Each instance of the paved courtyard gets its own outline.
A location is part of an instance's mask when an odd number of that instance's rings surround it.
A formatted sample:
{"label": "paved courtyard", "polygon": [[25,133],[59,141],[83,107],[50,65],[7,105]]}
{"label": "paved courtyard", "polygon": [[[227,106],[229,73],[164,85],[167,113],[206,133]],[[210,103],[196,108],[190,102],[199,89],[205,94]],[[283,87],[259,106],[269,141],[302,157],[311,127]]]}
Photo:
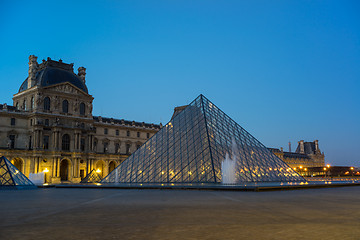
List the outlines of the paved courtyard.
{"label": "paved courtyard", "polygon": [[11,239],[360,239],[360,187],[345,187],[343,188],[312,189],[285,191],[259,192],[206,191],[188,190],[132,190],[110,189],[57,189],[53,188],[32,190],[0,190],[0,239],[4,240]]}

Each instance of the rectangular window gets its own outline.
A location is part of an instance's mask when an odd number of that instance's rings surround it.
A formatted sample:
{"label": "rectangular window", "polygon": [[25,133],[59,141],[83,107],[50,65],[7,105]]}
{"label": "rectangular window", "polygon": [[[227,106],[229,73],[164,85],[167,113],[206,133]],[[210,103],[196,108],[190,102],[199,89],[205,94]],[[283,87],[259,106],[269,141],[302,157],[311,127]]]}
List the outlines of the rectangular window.
{"label": "rectangular window", "polygon": [[140,132],[137,132],[137,136],[139,139],[140,136]]}
{"label": "rectangular window", "polygon": [[85,138],[81,138],[80,141],[80,148],[83,153],[85,150]]}
{"label": "rectangular window", "polygon": [[108,134],[108,129],[106,127],[104,130],[104,134]]}
{"label": "rectangular window", "polygon": [[147,132],[147,138],[151,137],[150,136],[149,132],[148,134]]}
{"label": "rectangular window", "polygon": [[43,140],[43,149],[49,149],[49,136],[48,135],[44,135]]}
{"label": "rectangular window", "polygon": [[119,136],[119,130],[116,130],[116,136]]}
{"label": "rectangular window", "polygon": [[129,138],[130,135],[130,131],[127,131],[127,135]]}
{"label": "rectangular window", "polygon": [[126,144],[126,154],[130,154],[130,144]]}
{"label": "rectangular window", "polygon": [[120,147],[119,143],[116,143],[115,146],[115,153],[119,153],[120,151]]}
{"label": "rectangular window", "polygon": [[15,126],[15,118],[11,118],[11,126]]}
{"label": "rectangular window", "polygon": [[15,135],[9,135],[9,141],[8,146],[10,149],[14,149],[15,147]]}

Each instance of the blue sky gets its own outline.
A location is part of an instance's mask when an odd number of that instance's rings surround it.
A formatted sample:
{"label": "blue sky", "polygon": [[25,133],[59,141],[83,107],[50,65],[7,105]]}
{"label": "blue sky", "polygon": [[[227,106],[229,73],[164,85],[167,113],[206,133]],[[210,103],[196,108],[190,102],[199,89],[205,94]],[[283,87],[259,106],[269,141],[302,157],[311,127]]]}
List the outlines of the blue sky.
{"label": "blue sky", "polygon": [[187,104],[202,93],[242,126],[268,147],[287,147],[290,140],[294,151],[299,140],[312,141],[318,138],[321,150],[325,152],[326,161],[333,165],[351,165],[360,166],[360,126],[360,3],[355,1],[148,1],[12,1],[0,0],[0,44],[1,48],[0,67],[0,102],[12,104],[12,95],[17,92],[28,71],[28,55],[33,54],[39,57],[39,61],[48,57],[70,63],[75,63],[75,69],[81,66],[87,67],[87,85],[94,98],[94,115],[165,124],[170,119],[174,107]]}

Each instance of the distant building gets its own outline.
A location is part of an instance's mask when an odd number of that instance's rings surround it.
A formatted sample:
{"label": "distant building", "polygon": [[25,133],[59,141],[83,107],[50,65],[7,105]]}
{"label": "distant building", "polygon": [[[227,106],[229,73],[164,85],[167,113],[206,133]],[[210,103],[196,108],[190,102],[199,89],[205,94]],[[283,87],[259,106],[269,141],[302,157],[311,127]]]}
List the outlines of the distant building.
{"label": "distant building", "polygon": [[93,104],[93,98],[88,92],[85,80],[86,70],[83,66],[78,69],[78,74],[74,73],[73,64],[66,64],[61,61],[54,61],[49,58],[38,65],[36,56],[30,55],[29,60],[29,75],[13,98],[13,107],[6,104],[0,104],[0,156],[5,155],[22,172],[27,176],[31,173],[46,172],[47,182],[58,183],[62,181],[78,182],[95,168],[104,177],[159,130],[162,125],[102,117],[92,115]]}
{"label": "distant building", "polygon": [[319,167],[325,167],[325,162],[324,153],[321,153],[319,147],[318,140],[311,142],[304,142],[304,140],[300,140],[298,144],[297,148],[295,152],[289,152],[283,151],[283,148],[279,149],[275,148],[269,148],[273,153],[285,162],[292,168]]}

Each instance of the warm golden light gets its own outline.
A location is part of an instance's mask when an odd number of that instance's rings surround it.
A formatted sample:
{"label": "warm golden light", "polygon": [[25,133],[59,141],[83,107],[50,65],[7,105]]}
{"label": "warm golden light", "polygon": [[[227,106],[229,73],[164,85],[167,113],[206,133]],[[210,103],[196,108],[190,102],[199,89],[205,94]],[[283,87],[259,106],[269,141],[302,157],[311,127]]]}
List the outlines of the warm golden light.
{"label": "warm golden light", "polygon": [[324,167],[323,170],[327,170],[328,169]]}
{"label": "warm golden light", "polygon": [[301,169],[304,167],[302,166],[298,167]]}
{"label": "warm golden light", "polygon": [[101,173],[101,170],[99,169],[96,170],[97,173]]}
{"label": "warm golden light", "polygon": [[349,168],[352,170],[354,170],[354,167]]}
{"label": "warm golden light", "polygon": [[162,171],[161,174],[164,174],[164,171]]}
{"label": "warm golden light", "polygon": [[48,168],[45,168],[43,171],[44,173],[48,173],[49,172]]}
{"label": "warm golden light", "polygon": [[292,169],[296,170],[296,166],[295,168]]}
{"label": "warm golden light", "polygon": [[100,186],[102,184],[100,183],[96,183],[96,185]]}
{"label": "warm golden light", "polygon": [[328,167],[326,168],[330,168],[330,164],[325,165]]}
{"label": "warm golden light", "polygon": [[307,168],[304,168],[305,171],[307,171]]}

